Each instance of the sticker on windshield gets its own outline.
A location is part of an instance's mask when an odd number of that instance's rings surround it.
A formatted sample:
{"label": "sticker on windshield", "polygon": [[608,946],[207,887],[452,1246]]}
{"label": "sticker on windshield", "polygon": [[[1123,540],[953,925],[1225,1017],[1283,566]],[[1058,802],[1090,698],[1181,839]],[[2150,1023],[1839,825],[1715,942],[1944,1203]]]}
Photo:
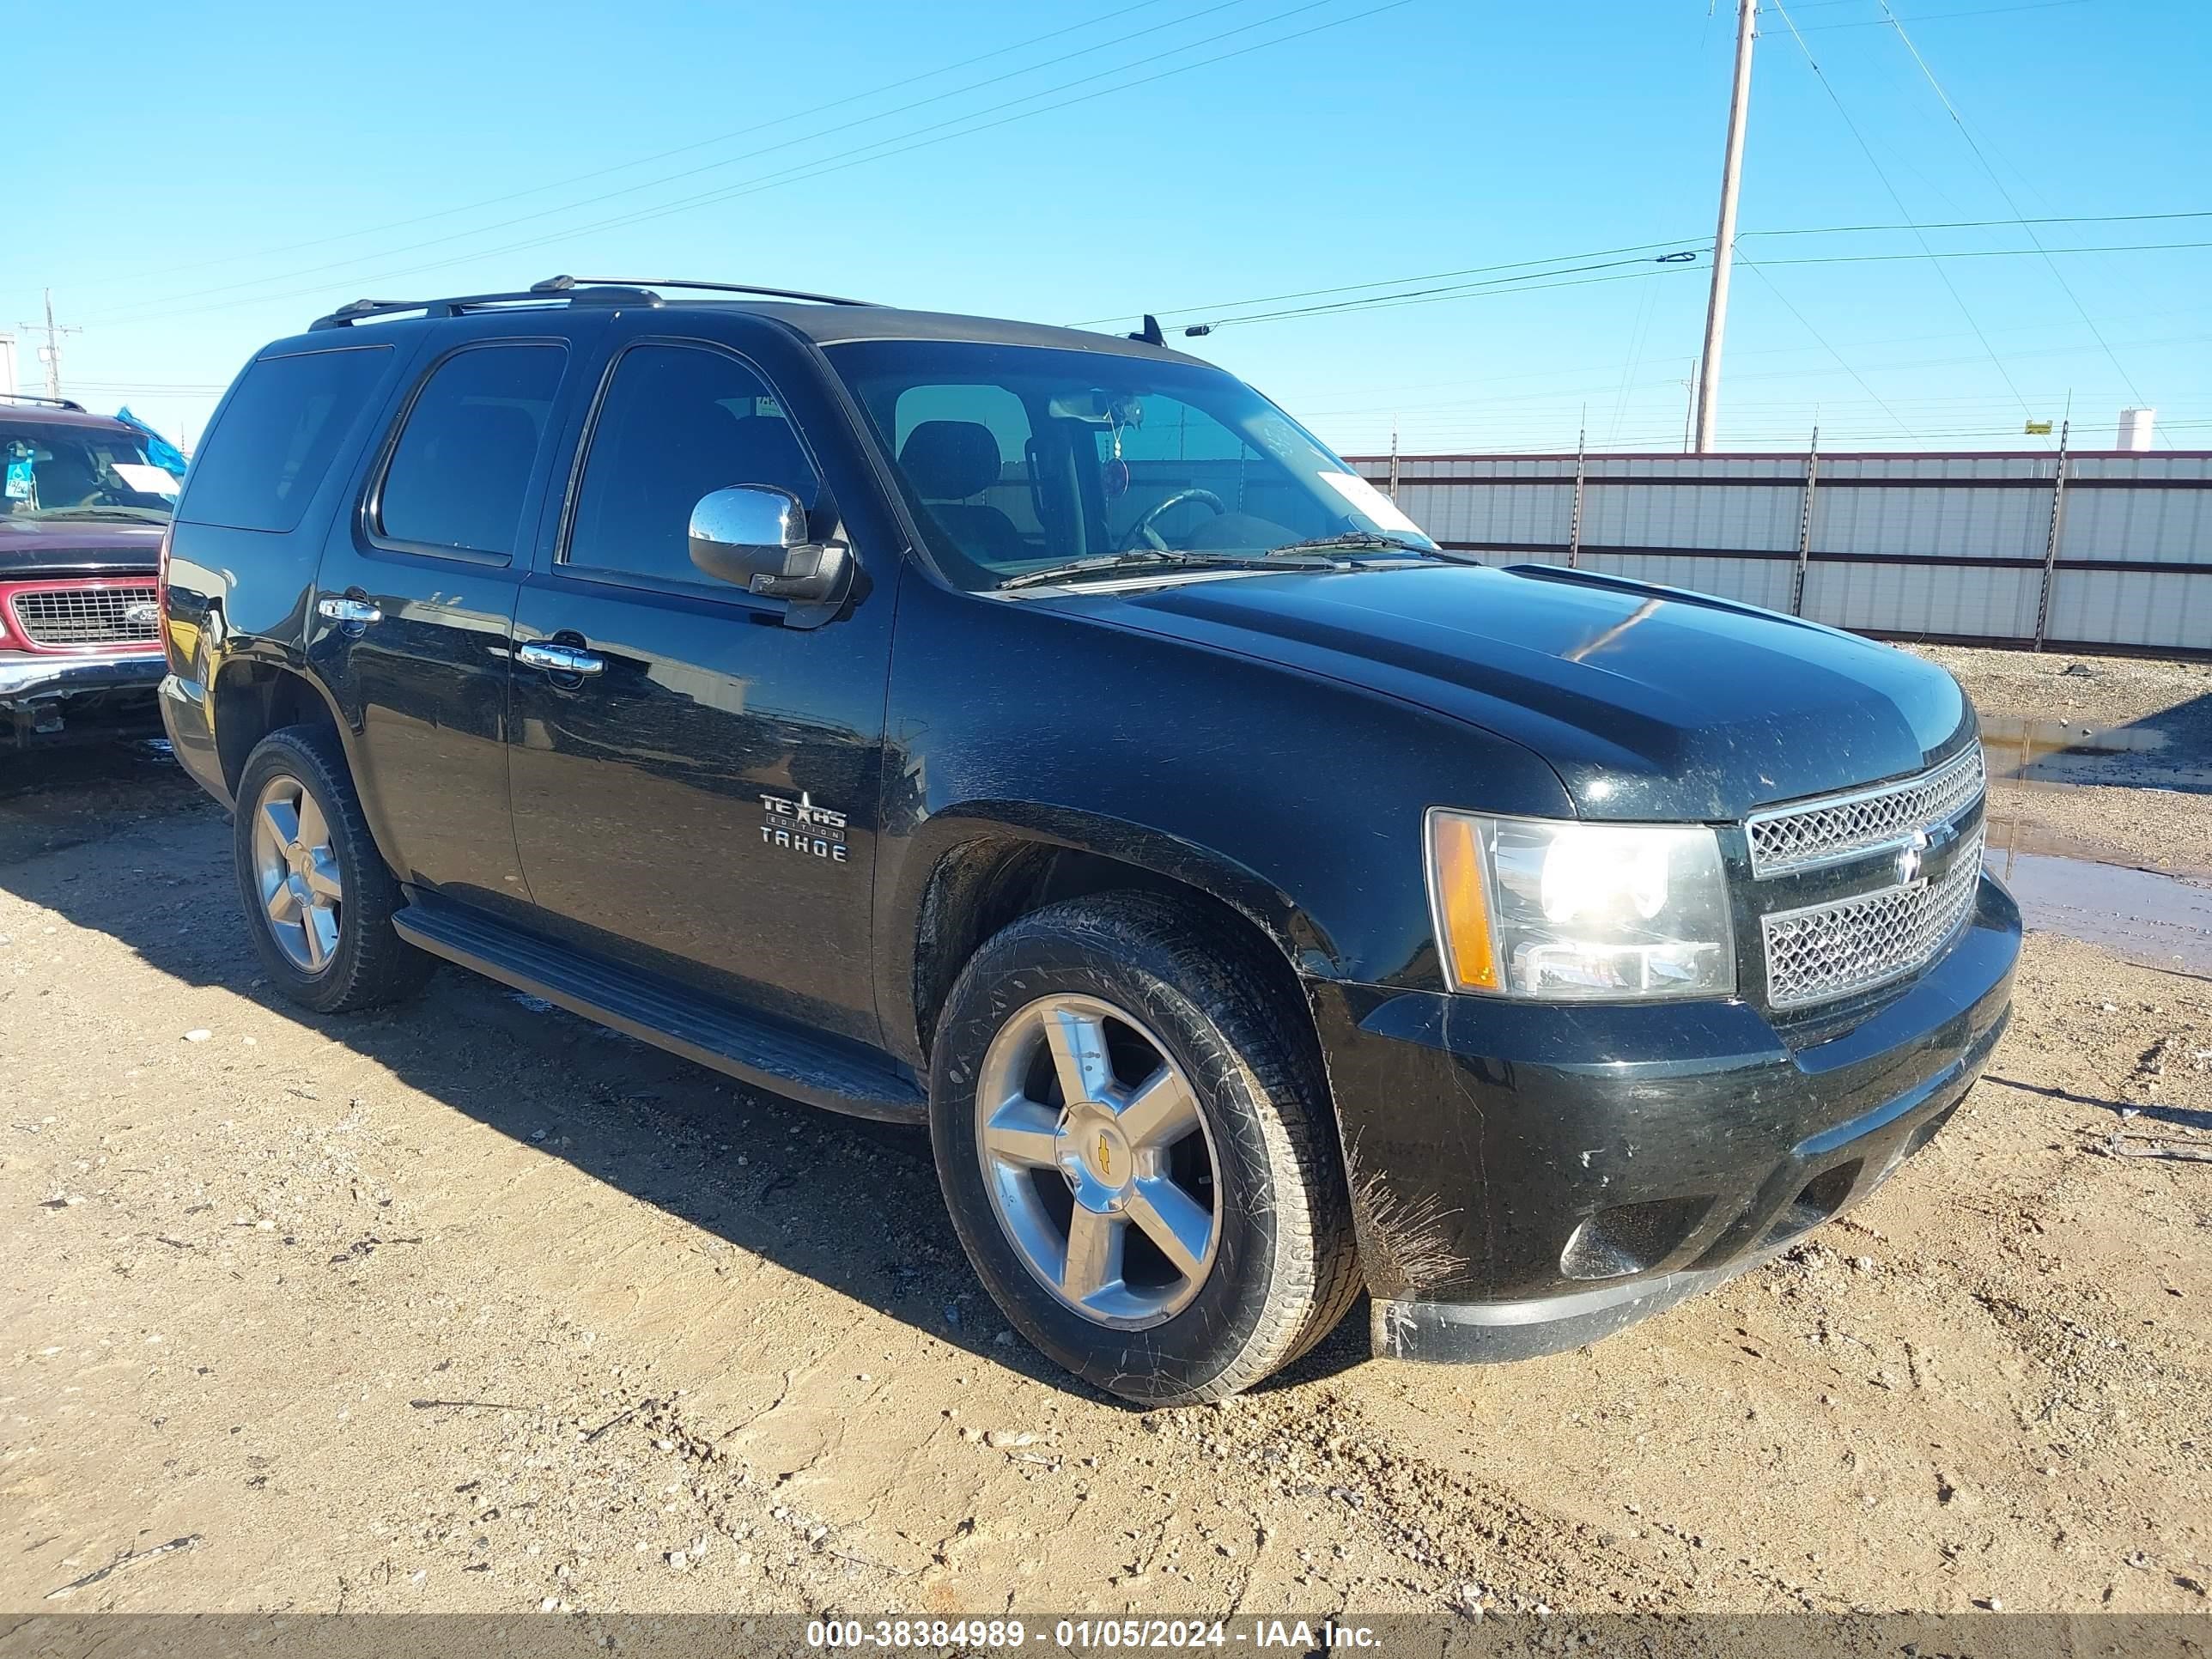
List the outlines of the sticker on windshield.
{"label": "sticker on windshield", "polygon": [[1419,527],[1384,494],[1362,477],[1348,472],[1322,471],[1320,477],[1380,529],[1422,534]]}
{"label": "sticker on windshield", "polygon": [[179,494],[179,482],[162,467],[145,464],[117,462],[112,464],[112,469],[131,489],[141,493],[173,497]]}

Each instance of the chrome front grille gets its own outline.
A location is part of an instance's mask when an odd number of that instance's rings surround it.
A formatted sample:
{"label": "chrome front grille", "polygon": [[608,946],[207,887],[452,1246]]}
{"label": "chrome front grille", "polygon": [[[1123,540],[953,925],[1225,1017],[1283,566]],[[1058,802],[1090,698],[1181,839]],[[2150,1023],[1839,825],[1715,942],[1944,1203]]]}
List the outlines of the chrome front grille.
{"label": "chrome front grille", "polygon": [[1869,990],[1911,973],[1932,959],[1950,939],[1972,908],[1981,864],[1983,834],[1979,825],[1959,843],[1942,876],[1889,886],[1822,904],[1762,916],[1770,1006],[1800,1007]]}
{"label": "chrome front grille", "polygon": [[1947,822],[1984,793],[1985,775],[1981,752],[1977,745],[1919,777],[1759,813],[1747,821],[1753,874],[1760,878],[1841,862],[1886,846],[1908,844],[1915,833]]}
{"label": "chrome front grille", "polygon": [[15,624],[32,644],[44,647],[152,644],[159,640],[159,622],[155,587],[150,584],[49,589],[16,592],[10,602]]}

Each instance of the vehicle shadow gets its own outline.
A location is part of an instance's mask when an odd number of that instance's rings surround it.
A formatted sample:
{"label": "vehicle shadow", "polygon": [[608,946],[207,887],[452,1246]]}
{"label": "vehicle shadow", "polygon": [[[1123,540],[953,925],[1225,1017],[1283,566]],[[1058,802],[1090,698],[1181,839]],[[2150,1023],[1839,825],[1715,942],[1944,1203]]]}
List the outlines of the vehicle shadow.
{"label": "vehicle shadow", "polygon": [[2118,1100],[2084,1095],[2057,1087],[2035,1085],[1990,1073],[1987,1082],[2033,1095],[2108,1110],[2124,1119],[2135,1119],[2199,1130],[2212,1130],[2212,1111]]}
{"label": "vehicle shadow", "polygon": [[[441,967],[422,996],[399,1008],[365,1015],[319,1017],[284,1001],[262,976],[238,909],[228,818],[195,794],[167,812],[131,817],[103,838],[88,834],[21,858],[0,851],[0,890],[124,943],[154,969],[187,986],[222,988],[375,1062],[398,1082],[705,1232],[1015,1373],[1109,1403],[1121,1403],[1070,1376],[1009,1329],[969,1267],[942,1202],[926,1131],[840,1116],[760,1091],[456,968]],[[1284,1375],[1283,1382],[1310,1380],[1364,1359],[1364,1312],[1355,1312],[1337,1334]],[[84,784],[95,797],[134,776],[135,760],[120,757]],[[0,799],[0,848],[11,803]],[[702,1255],[697,1271],[710,1282],[715,1268]]]}

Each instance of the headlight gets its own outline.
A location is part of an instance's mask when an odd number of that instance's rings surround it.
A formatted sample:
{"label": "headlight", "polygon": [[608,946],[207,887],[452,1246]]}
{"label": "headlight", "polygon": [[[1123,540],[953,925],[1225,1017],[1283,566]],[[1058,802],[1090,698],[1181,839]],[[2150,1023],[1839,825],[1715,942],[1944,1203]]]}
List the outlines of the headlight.
{"label": "headlight", "polygon": [[1715,832],[1707,826],[1615,825],[1494,817],[1431,808],[1426,817],[1428,882],[1437,935],[1448,982],[1454,989],[1543,1000],[1614,1000],[1727,995],[1735,989],[1735,954],[1724,868]]}

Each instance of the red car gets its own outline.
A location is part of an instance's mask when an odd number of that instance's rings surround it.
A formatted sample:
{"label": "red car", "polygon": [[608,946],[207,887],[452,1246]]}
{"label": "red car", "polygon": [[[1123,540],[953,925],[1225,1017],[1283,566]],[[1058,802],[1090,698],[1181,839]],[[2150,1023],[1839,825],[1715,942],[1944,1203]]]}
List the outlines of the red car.
{"label": "red car", "polygon": [[92,414],[68,400],[0,396],[0,754],[31,745],[160,734],[155,690],[164,671],[156,592],[158,556],[179,485],[150,456],[145,434],[123,421]]}

